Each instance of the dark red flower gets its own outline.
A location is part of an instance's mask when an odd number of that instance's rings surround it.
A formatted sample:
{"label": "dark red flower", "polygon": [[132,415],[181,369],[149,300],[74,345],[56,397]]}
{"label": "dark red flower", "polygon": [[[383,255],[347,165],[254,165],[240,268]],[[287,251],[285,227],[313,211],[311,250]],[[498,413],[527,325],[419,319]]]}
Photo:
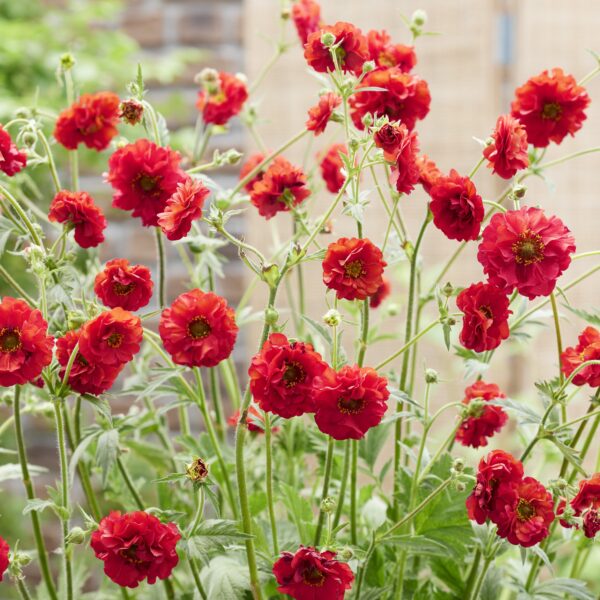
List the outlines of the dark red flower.
{"label": "dark red flower", "polygon": [[82,326],[80,332],[79,347],[81,353],[89,363],[96,362],[104,366],[115,366],[122,365],[130,361],[139,350],[143,335],[142,325],[140,318],[118,307],[102,313]]}
{"label": "dark red flower", "polygon": [[254,184],[250,193],[250,199],[253,205],[258,208],[259,214],[267,219],[271,218],[281,211],[289,211],[294,207],[302,203],[310,194],[306,177],[302,169],[293,165],[283,157],[278,156],[269,166],[260,180]]}
{"label": "dark red flower", "polygon": [[[374,117],[388,116],[390,121],[399,121],[406,125],[409,130],[414,129],[417,120],[423,119],[428,113],[431,100],[429,89],[426,81],[407,73],[396,67],[376,69],[365,76],[349,100],[353,122],[358,129],[364,129],[363,118],[366,114],[370,114]],[[369,89],[361,92],[361,88],[383,88],[385,91]]]}
{"label": "dark red flower", "polygon": [[592,540],[600,530],[600,512],[594,509],[589,509],[585,514],[583,518],[583,527],[584,535]]}
{"label": "dark red flower", "polygon": [[335,560],[336,553],[330,551],[318,552],[315,548],[301,546],[295,553],[283,552],[278,560],[273,564],[273,573],[279,585],[278,591],[288,595],[296,600],[343,600],[346,590],[351,589],[354,576],[348,564]]}
{"label": "dark red flower", "polygon": [[315,422],[322,432],[338,440],[361,439],[369,429],[378,425],[386,412],[388,399],[390,394],[387,385],[387,379],[379,376],[373,368],[345,365],[338,373],[328,369],[316,382],[317,390],[315,400]]}
{"label": "dark red flower", "polygon": [[33,309],[23,300],[5,296],[0,303],[0,386],[5,387],[33,382],[39,377],[43,369],[51,363],[54,339],[47,334],[47,323],[39,310]]}
{"label": "dark red flower", "polygon": [[93,198],[87,192],[74,192],[62,190],[55,195],[50,205],[48,217],[51,222],[65,223],[73,227],[75,241],[83,248],[96,247],[105,240],[103,232],[107,225],[106,219],[102,211],[94,202]]}
{"label": "dark red flower", "polygon": [[419,182],[427,193],[430,193],[431,189],[437,182],[439,178],[444,175],[431,158],[424,154],[417,157],[416,162],[417,166],[419,169]]}
{"label": "dark red flower", "polygon": [[[265,155],[261,153],[255,153],[249,157],[245,163],[241,166],[239,177],[240,181],[246,178],[257,166],[263,162]],[[249,192],[251,191],[255,183],[262,180],[266,167],[262,168],[255,176],[244,185],[244,189]]]}
{"label": "dark red flower", "polygon": [[384,261],[382,251],[368,239],[348,238],[341,238],[329,245],[323,263],[323,281],[328,288],[336,290],[338,299],[361,300],[376,294],[383,282],[382,278],[384,267],[388,264]]}
{"label": "dark red flower", "polygon": [[388,162],[393,163],[395,162],[400,147],[406,136],[406,126],[403,130],[400,123],[385,123],[374,133],[373,138],[375,146],[383,150],[384,157]]}
{"label": "dark red flower", "polygon": [[400,44],[393,44],[389,35],[385,30],[378,31],[372,30],[367,33],[367,37],[370,59],[374,61],[377,67],[397,67],[404,72],[410,72],[417,62],[417,58],[413,47]]}
{"label": "dark red flower", "polygon": [[173,241],[181,239],[188,234],[192,226],[194,220],[201,218],[203,206],[206,199],[211,192],[200,180],[191,177],[178,184],[176,191],[167,201],[166,206],[164,211],[158,214],[158,224],[168,239]]}
{"label": "dark red flower", "polygon": [[104,562],[104,573],[113,581],[122,587],[136,588],[146,578],[149,584],[155,584],[157,579],[167,579],[179,561],[176,549],[176,545],[181,536],[175,523],[163,524],[154,516],[143,511],[137,511],[123,514],[119,511],[111,511],[109,515],[101,520],[98,529],[92,533],[90,544],[97,558]]}
{"label": "dark red flower", "polygon": [[305,47],[304,55],[309,66],[318,72],[334,71],[335,67],[330,48],[323,45],[321,39],[324,33],[330,33],[335,37],[334,48],[339,68],[344,72],[360,75],[364,62],[369,60],[367,41],[361,30],[350,23],[344,22],[338,22],[331,26],[325,26],[309,35]]}
{"label": "dark red flower", "polygon": [[134,217],[140,217],[144,226],[157,226],[159,214],[165,210],[167,201],[175,192],[178,184],[186,179],[186,175],[180,168],[180,154],[167,147],[160,147],[146,139],[140,139],[123,147],[112,154],[109,160],[109,171],[105,178],[114,189],[113,206],[127,211],[131,210]]}
{"label": "dark red flower", "polygon": [[462,329],[460,335],[460,342],[464,347],[477,352],[483,352],[497,348],[503,340],[508,338],[509,334],[508,318],[512,311],[509,308],[509,299],[503,290],[492,284],[478,282],[462,290],[457,297],[457,307],[464,313]]}
{"label": "dark red flower", "polygon": [[302,342],[289,342],[286,336],[280,333],[272,333],[267,340],[258,354],[253,357],[248,372],[250,379],[250,389],[255,400],[262,410],[274,413],[284,418],[289,418],[307,413],[314,412],[315,378],[323,374],[328,366],[310,344]]}
{"label": "dark red flower", "polygon": [[309,35],[319,30],[322,25],[321,20],[321,9],[319,4],[313,0],[299,0],[292,5],[292,18],[302,45],[307,42]]}
{"label": "dark red flower", "polygon": [[89,148],[99,151],[106,149],[112,140],[118,133],[117,126],[119,119],[119,107],[120,101],[118,96],[111,92],[101,92],[93,94],[83,94],[68,108],[61,113],[56,122],[54,136],[59,143],[69,150],[75,150],[81,142]]}
{"label": "dark red flower", "polygon": [[571,501],[571,505],[578,515],[587,509],[600,509],[600,473],[594,473],[590,479],[584,479],[579,482],[579,489],[577,494]]}
{"label": "dark red flower", "polygon": [[401,124],[398,127],[400,135],[400,142],[395,151],[395,164],[392,170],[391,180],[396,189],[399,193],[409,194],[413,190],[415,185],[419,182],[420,172],[417,162],[417,158],[419,147],[416,132],[409,132],[405,125]]}
{"label": "dark red flower", "polygon": [[369,305],[371,309],[379,307],[384,300],[390,295],[391,291],[391,286],[389,281],[386,277],[382,277],[382,282],[375,293],[370,297]]}
{"label": "dark red flower", "polygon": [[0,124],[0,171],[4,172],[7,176],[12,177],[26,166],[27,158],[25,153],[18,150],[9,133]]}
{"label": "dark red flower", "polygon": [[218,81],[205,86],[205,88],[199,92],[196,106],[202,114],[203,121],[208,124],[225,125],[234,116],[240,112],[248,96],[248,91],[245,81],[239,76],[224,72],[218,72]]}
{"label": "dark red flower", "polygon": [[[260,412],[254,405],[250,405],[248,411],[246,422],[247,427],[250,432],[264,434],[265,432],[265,425],[263,413]],[[227,423],[232,427],[237,427],[240,416],[240,410],[237,410],[228,418]],[[279,431],[279,427],[272,427],[270,432],[275,433]]]}
{"label": "dark red flower", "polygon": [[552,292],[560,275],[567,269],[571,261],[571,255],[575,250],[575,242],[569,230],[560,219],[554,216],[546,217],[542,208],[522,207],[521,209],[494,214],[490,222],[483,231],[482,238],[478,251],[478,258],[490,282],[505,289],[508,294],[516,287],[520,294],[530,299],[540,296],[547,296]]}
{"label": "dark red flower", "polygon": [[493,142],[483,150],[483,155],[488,161],[488,167],[493,169],[493,173],[497,173],[501,178],[510,179],[520,170],[525,168],[529,165],[527,134],[525,129],[519,121],[510,115],[502,115],[497,120],[496,127],[492,135]]}
{"label": "dark red flower", "polygon": [[[561,355],[561,365],[562,371],[566,377],[569,377],[573,371],[585,362],[592,360],[600,360],[600,332],[592,326],[587,326],[579,336],[578,343],[575,347],[569,347],[565,348]],[[578,386],[589,385],[592,387],[600,387],[600,365],[589,365],[578,372],[573,379],[572,383]]]}
{"label": "dark red flower", "polygon": [[320,96],[318,104],[308,110],[308,119],[306,122],[306,127],[308,131],[313,131],[316,137],[317,136],[324,132],[329,121],[334,111],[341,103],[343,99],[337,94],[332,92],[328,92]]}
{"label": "dark red flower", "polygon": [[338,193],[342,187],[346,179],[345,175],[341,172],[344,165],[340,155],[341,154],[349,155],[345,145],[341,143],[332,144],[332,145],[321,155],[320,168],[322,177],[326,184],[327,189],[332,193]]}
{"label": "dark red flower", "polygon": [[480,380],[465,389],[465,397],[462,402],[468,406],[474,399],[487,401],[478,411],[476,415],[470,416],[463,420],[456,434],[456,440],[465,446],[476,448],[487,445],[487,439],[500,431],[508,419],[507,415],[501,407],[493,405],[490,401],[507,397],[500,390],[496,384],[487,384]]}
{"label": "dark red flower", "polygon": [[484,215],[484,209],[482,199],[478,194],[474,184],[469,178],[460,176],[453,168],[447,176],[440,176],[430,190],[431,201],[430,206],[435,226],[439,229],[450,239],[463,241],[474,240],[478,238]]}
{"label": "dark red flower", "polygon": [[130,99],[122,102],[119,106],[119,119],[124,122],[130,125],[135,125],[141,122],[143,117],[144,109],[142,104],[136,100]]}
{"label": "dark red flower", "polygon": [[236,341],[238,330],[235,320],[235,313],[223,298],[211,292],[204,292],[199,289],[194,289],[178,296],[169,308],[163,310],[159,324],[159,333],[165,348],[172,358],[174,363],[191,367],[213,367],[231,355]]}
{"label": "dark red flower", "polygon": [[10,549],[8,544],[0,535],[0,582],[2,582],[4,573],[7,569],[9,565],[9,553]]}
{"label": "dark red flower", "polygon": [[585,110],[590,103],[590,99],[585,89],[577,84],[573,76],[564,74],[563,69],[555,68],[550,71],[544,71],[539,75],[531,78],[522,86],[515,91],[516,97],[511,106],[512,116],[518,119],[526,129],[528,142],[536,147],[546,147],[551,142],[560,144],[567,134],[574,135],[581,127],[583,122],[586,118]]}
{"label": "dark red flower", "polygon": [[104,305],[113,308],[120,307],[126,310],[135,311],[147,305],[152,297],[153,286],[150,269],[142,265],[130,265],[129,260],[118,258],[107,262],[103,270],[95,277],[94,290]]}

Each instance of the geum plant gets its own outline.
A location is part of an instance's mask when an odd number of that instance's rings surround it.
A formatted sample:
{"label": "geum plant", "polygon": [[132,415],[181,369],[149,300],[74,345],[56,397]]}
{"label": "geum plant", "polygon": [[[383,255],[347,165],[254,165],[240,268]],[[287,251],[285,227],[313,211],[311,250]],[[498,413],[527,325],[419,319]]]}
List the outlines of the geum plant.
{"label": "geum plant", "polygon": [[[12,413],[0,430],[13,429],[19,464],[2,466],[3,477],[22,476],[31,531],[24,541],[0,539],[0,573],[6,571],[23,598],[114,598],[120,592],[123,598],[293,598],[307,600],[387,598],[594,598],[580,577],[593,554],[593,539],[600,529],[600,468],[588,455],[600,423],[600,348],[599,315],[567,306],[565,293],[598,271],[598,265],[573,280],[561,280],[571,261],[596,256],[599,250],[575,254],[575,240],[563,222],[528,199],[522,181],[598,147],[544,162],[545,149],[581,129],[590,100],[585,88],[600,66],[580,81],[556,68],[534,76],[517,89],[509,113],[500,116],[469,176],[442,172],[420,150],[415,125],[430,112],[428,83],[414,74],[415,47],[393,43],[385,31],[362,32],[350,23],[323,24],[315,1],[301,0],[280,16],[283,35],[291,16],[303,45],[306,61],[326,88],[309,111],[305,128],[275,151],[249,156],[234,189],[224,189],[205,173],[240,160],[234,149],[202,162],[208,143],[239,113],[261,146],[250,98],[274,61],[293,45],[279,42],[269,64],[250,88],[243,77],[207,69],[200,74],[195,146],[180,153],[169,147],[166,124],[146,98],[141,70],[124,100],[110,91],[75,95],[73,57],[65,54],[59,67],[69,106],[57,117],[31,106],[0,128],[2,242],[38,285],[29,289],[21,274],[0,267],[4,285],[14,290],[0,302],[0,385],[9,390]],[[506,398],[498,386],[477,376],[511,335],[527,339],[523,328],[551,304],[559,368],[554,379],[537,384],[544,410]],[[119,257],[100,265],[95,248],[104,242],[105,217],[91,196],[79,188],[77,158],[82,148],[109,153],[105,183],[113,189],[113,204],[155,231],[158,260],[155,283],[148,268]],[[427,368],[422,386],[415,359],[420,340],[433,330],[442,330],[449,351],[471,368],[464,399],[454,398],[434,411],[430,402],[443,388],[436,372]],[[29,464],[22,414],[40,418],[54,414],[61,481],[43,493],[33,479],[40,469]],[[243,210],[292,222],[294,234],[268,255],[231,233],[228,220]],[[320,184],[284,157],[287,149],[339,126],[339,141],[318,160],[331,199],[322,215],[310,210]],[[253,279],[236,310],[214,291],[222,265],[221,248],[233,244]],[[393,308],[381,315],[391,287],[405,295],[404,330],[396,336],[396,351],[380,362],[369,357]],[[512,418],[519,419],[520,457],[496,448],[471,465],[451,454],[457,443],[479,449]],[[188,290],[166,304],[164,238],[174,243],[189,273]],[[446,273],[468,244],[477,244],[485,281],[445,284]],[[432,227],[458,245],[442,270],[427,272],[420,246]],[[239,329],[258,318],[263,322],[254,357],[244,362],[241,382],[231,357]],[[322,319],[306,313],[303,268],[309,260],[322,263],[322,282],[311,282],[310,291],[326,293],[330,308]],[[50,210],[32,203],[20,184],[20,170],[48,171]],[[554,445],[565,459],[544,484],[534,477],[541,442]],[[575,315],[590,322],[577,341],[562,341],[557,295]],[[416,236],[410,235],[402,216],[403,203],[421,185],[423,221]],[[473,180],[485,176],[507,179],[506,190],[494,201],[481,199]],[[356,236],[325,243],[333,218],[356,223]],[[386,231],[369,240],[369,213],[382,208],[389,217]],[[63,547],[55,553],[40,524],[59,520]],[[396,263],[403,254],[410,285],[402,291],[385,262]],[[69,184],[52,156],[57,144],[69,150]],[[425,14],[418,10],[408,22],[414,41],[425,32]],[[254,314],[248,306],[261,286],[269,293],[265,311]],[[288,320],[281,319],[283,286],[295,304]],[[112,414],[111,407],[118,396],[132,405],[125,414]],[[376,201],[367,205],[367,182],[374,181]],[[143,312],[154,298],[160,311]],[[452,328],[463,320],[457,340]]]}

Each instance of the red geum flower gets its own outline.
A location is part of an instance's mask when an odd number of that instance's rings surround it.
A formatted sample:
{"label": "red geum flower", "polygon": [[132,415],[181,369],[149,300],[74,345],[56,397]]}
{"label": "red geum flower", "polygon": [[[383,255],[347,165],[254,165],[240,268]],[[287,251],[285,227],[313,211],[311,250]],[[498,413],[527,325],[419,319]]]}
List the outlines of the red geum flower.
{"label": "red geum flower", "polygon": [[[100,395],[110,389],[123,368],[125,364],[109,365],[104,365],[95,360],[87,360],[79,350],[71,367],[68,383],[73,391],[84,394]],[[59,375],[63,378],[71,355],[76,345],[80,340],[80,330],[78,331],[68,331],[65,336],[57,340],[57,359],[61,367]]]}
{"label": "red geum flower", "polygon": [[388,162],[392,163],[396,162],[397,155],[407,135],[408,129],[399,123],[386,123],[374,132],[373,139],[375,146],[383,150],[384,157]]}
{"label": "red geum flower", "polygon": [[118,258],[107,262],[103,270],[95,277],[94,290],[104,305],[113,308],[119,307],[131,311],[135,311],[147,305],[152,297],[153,285],[150,271],[146,266],[140,265],[131,266],[128,260],[122,258]]}
{"label": "red geum flower", "polygon": [[321,40],[324,33],[332,34],[336,41],[330,46],[335,46],[334,52],[337,58],[338,65],[343,72],[360,75],[364,62],[369,60],[367,41],[361,30],[350,23],[344,22],[338,22],[331,26],[325,26],[309,35],[305,47],[304,55],[309,66],[318,72],[335,71],[335,66],[330,48],[325,46]]}
{"label": "red geum flower", "polygon": [[600,530],[600,512],[594,509],[589,509],[585,514],[583,518],[583,527],[584,535],[592,540]]}
{"label": "red geum flower", "polygon": [[469,519],[473,520],[482,525],[489,516],[495,504],[495,499],[498,486],[502,481],[515,484],[520,482],[523,476],[523,467],[520,461],[516,459],[510,454],[502,450],[493,450],[485,457],[480,460],[475,486],[466,501]]}
{"label": "red geum flower", "polygon": [[329,245],[323,263],[323,281],[328,288],[336,290],[338,299],[361,300],[376,294],[383,281],[383,269],[388,264],[384,261],[382,251],[368,239],[348,238],[341,238]]}
{"label": "red geum flower", "polygon": [[509,334],[508,318],[512,311],[509,310],[509,299],[503,290],[492,284],[479,282],[471,285],[460,292],[456,300],[458,308],[464,313],[462,329],[460,335],[460,342],[465,348],[479,352],[483,352],[497,348],[503,340],[508,338]]}
{"label": "red geum flower", "polygon": [[159,324],[159,333],[165,348],[172,358],[174,363],[191,367],[212,367],[229,357],[234,347],[238,331],[233,310],[227,303],[225,299],[212,292],[204,292],[199,289],[194,289],[178,296],[170,307],[163,310]]}
{"label": "red geum flower", "polygon": [[178,184],[186,179],[186,175],[180,168],[180,154],[167,147],[161,147],[146,139],[140,139],[123,147],[112,154],[109,160],[109,171],[105,179],[114,189],[113,206],[127,211],[131,210],[134,217],[140,217],[144,226],[157,226],[159,214],[165,210],[167,201],[175,192]]}
{"label": "red geum flower", "polygon": [[322,177],[326,184],[327,189],[332,193],[338,193],[342,187],[346,179],[342,171],[344,164],[339,154],[348,155],[348,151],[345,145],[341,143],[337,143],[332,145],[321,155],[320,168]]}
{"label": "red geum flower", "polygon": [[463,241],[474,240],[478,238],[484,215],[484,209],[482,199],[478,194],[474,184],[469,178],[460,176],[453,168],[447,176],[439,176],[429,192],[431,197],[430,207],[435,226],[439,229],[450,239]]}
{"label": "red geum flower", "polygon": [[[426,81],[407,73],[396,67],[390,68],[380,68],[368,73],[362,80],[356,91],[350,98],[351,116],[356,127],[360,130],[364,129],[363,118],[366,114],[371,114],[374,118],[386,115],[390,121],[401,121],[410,130],[414,129],[417,120],[423,119],[428,113],[431,100],[429,89]],[[385,91],[375,90],[371,88],[384,88]],[[362,88],[370,89],[361,92]]]}
{"label": "red geum flower", "polygon": [[7,569],[9,565],[9,557],[8,557],[10,549],[8,544],[0,535],[0,582],[2,582],[4,573]]}
{"label": "red geum flower", "polygon": [[231,74],[226,72],[219,72],[217,81],[206,84],[204,89],[199,92],[196,106],[202,114],[202,118],[205,124],[225,125],[234,116],[240,112],[248,96],[248,90],[245,82],[240,76]]}
{"label": "red geum flower", "polygon": [[74,192],[62,190],[55,195],[50,205],[48,217],[51,222],[65,223],[73,227],[75,241],[83,248],[96,247],[105,240],[103,232],[107,225],[106,219],[102,211],[94,202],[93,198],[87,192]]}
{"label": "red geum flower", "polygon": [[549,535],[549,526],[555,518],[552,495],[540,482],[531,477],[526,477],[518,482],[510,481],[501,483],[496,490],[493,509],[490,513],[490,518],[498,527],[497,534],[512,544],[527,547],[537,544]]}
{"label": "red geum flower", "polygon": [[500,390],[496,384],[487,384],[480,380],[465,389],[465,397],[462,404],[469,405],[473,399],[486,401],[485,405],[481,406],[474,415],[463,420],[456,434],[456,440],[465,446],[476,448],[487,445],[487,438],[492,437],[495,433],[499,432],[509,418],[502,408],[491,403],[494,399],[507,397]]}
{"label": "red geum flower", "polygon": [[321,20],[321,9],[319,4],[313,0],[299,0],[292,5],[292,18],[302,45],[306,44],[309,35],[319,30],[322,25]]}
{"label": "red geum flower", "polygon": [[[246,421],[247,428],[250,432],[264,434],[265,430],[264,415],[254,406],[250,404]],[[228,425],[236,428],[240,418],[240,410],[236,410],[227,420]],[[279,431],[279,427],[272,427],[270,432],[275,433]]]}
{"label": "red geum flower", "polygon": [[157,579],[167,579],[179,561],[176,549],[176,545],[181,536],[175,523],[163,524],[154,516],[143,511],[137,511],[123,514],[119,511],[111,511],[109,515],[101,520],[98,529],[92,533],[90,544],[97,558],[104,562],[104,573],[113,581],[122,587],[136,588],[145,578],[150,585],[155,583]]}
{"label": "red geum flower", "polygon": [[370,297],[369,305],[371,309],[377,308],[381,305],[384,300],[390,295],[391,291],[391,285],[388,279],[382,276],[382,282],[375,293]]}
{"label": "red geum flower", "polygon": [[574,76],[565,74],[561,68],[555,68],[550,71],[545,70],[539,75],[531,78],[522,86],[516,89],[515,93],[516,97],[511,106],[512,116],[518,119],[526,129],[528,142],[536,147],[546,147],[551,142],[560,144],[567,134],[574,135],[581,127],[583,122],[586,118],[585,110],[590,103],[590,99],[584,87],[577,85]]}
{"label": "red geum flower", "polygon": [[302,342],[290,342],[286,336],[280,333],[272,333],[266,341],[259,353],[254,356],[248,371],[252,395],[262,410],[276,414],[284,418],[289,418],[307,413],[314,412],[315,378],[323,374],[328,366],[310,344]]}
{"label": "red geum flower", "polygon": [[571,501],[571,505],[578,515],[587,509],[600,509],[600,473],[594,473],[590,479],[584,479],[579,482],[579,489],[577,494]]}
{"label": "red geum flower", "polygon": [[335,560],[336,553],[331,551],[318,552],[315,548],[300,546],[296,553],[282,552],[281,557],[273,564],[273,572],[278,584],[278,591],[288,595],[296,600],[343,600],[346,590],[351,589],[354,576],[348,564]]}
{"label": "red geum flower", "polygon": [[515,287],[520,294],[530,299],[540,296],[548,296],[553,290],[558,278],[568,267],[571,261],[570,255],[575,251],[575,242],[569,230],[560,219],[554,216],[546,217],[542,208],[522,207],[521,209],[494,214],[490,222],[483,231],[477,257],[483,268],[490,282],[504,289],[509,294]]}
{"label": "red geum flower", "polygon": [[47,323],[39,310],[33,309],[23,300],[5,296],[0,303],[0,386],[5,387],[33,382],[40,376],[43,368],[51,363],[54,339],[47,334]]}
{"label": "red geum flower", "polygon": [[419,182],[427,193],[430,193],[431,189],[437,182],[439,178],[444,175],[431,158],[424,154],[417,157],[416,162],[419,172]]}
{"label": "red geum flower", "polygon": [[316,380],[315,413],[315,421],[319,429],[336,440],[361,439],[369,429],[378,425],[386,412],[388,399],[390,394],[387,385],[387,379],[379,376],[373,368],[346,365],[338,372],[328,370]]}
{"label": "red geum flower", "polygon": [[[239,177],[240,181],[246,178],[257,166],[263,162],[265,155],[261,153],[255,153],[249,157],[245,163],[241,166]],[[255,183],[262,180],[266,167],[261,170],[250,180],[244,185],[244,189],[249,192],[251,191]]]}
{"label": "red geum flower", "polygon": [[519,121],[510,115],[501,115],[496,122],[496,127],[492,135],[493,143],[487,146],[483,151],[483,155],[488,161],[488,167],[493,169],[493,173],[497,173],[501,178],[510,179],[520,170],[525,168],[529,165],[527,134],[525,129]]}
{"label": "red geum flower", "polygon": [[96,362],[103,366],[118,366],[129,362],[139,350],[143,335],[143,331],[140,317],[118,307],[101,313],[93,319],[87,322],[81,327],[79,343],[80,352],[88,362],[92,363]]}
{"label": "red geum flower", "polygon": [[369,51],[370,59],[374,61],[377,67],[398,67],[404,72],[410,72],[417,62],[417,58],[413,47],[400,44],[393,44],[389,35],[385,30],[378,31],[374,30],[370,30],[367,34],[367,39]]}
{"label": "red geum flower", "polygon": [[[585,362],[592,360],[600,360],[600,332],[592,326],[587,326],[578,338],[578,344],[574,347],[569,347],[565,348],[561,355],[561,369],[565,376],[569,377],[573,372],[577,368]],[[572,383],[578,386],[589,385],[592,387],[600,387],[600,365],[589,365],[580,370],[573,378]]]}
{"label": "red geum flower", "polygon": [[164,211],[158,214],[158,224],[168,239],[173,241],[181,239],[188,234],[192,226],[194,220],[201,218],[203,206],[206,199],[211,191],[199,180],[191,177],[179,183],[175,192],[167,201]]}
{"label": "red geum flower", "polygon": [[0,171],[4,172],[7,176],[12,177],[26,166],[27,158],[25,153],[18,150],[9,133],[0,124]]}
{"label": "red geum flower", "polygon": [[56,122],[54,136],[59,143],[69,150],[75,150],[81,142],[89,148],[101,151],[107,148],[111,141],[118,133],[117,126],[119,119],[119,109],[120,101],[118,96],[111,92],[101,92],[93,94],[83,94],[68,108],[61,112]]}
{"label": "red geum flower", "polygon": [[332,92],[328,92],[320,96],[318,104],[308,110],[308,119],[306,122],[306,127],[308,131],[313,131],[316,137],[317,136],[324,132],[329,121],[334,111],[341,103],[343,99],[337,94]]}
{"label": "red geum flower", "polygon": [[400,142],[395,152],[395,164],[392,168],[391,180],[396,189],[399,193],[410,194],[419,181],[420,175],[420,171],[417,162],[417,158],[419,147],[416,132],[409,132],[405,125],[401,124],[398,128],[400,133]]}
{"label": "red geum flower", "polygon": [[275,216],[278,212],[287,211],[303,202],[310,194],[306,177],[302,169],[293,165],[283,157],[278,156],[269,166],[260,180],[254,184],[250,193],[250,199],[252,203],[258,210],[260,215],[264,216],[267,220]]}
{"label": "red geum flower", "polygon": [[134,99],[130,99],[122,102],[119,106],[119,119],[128,124],[133,126],[141,122],[143,117],[144,109],[141,103]]}

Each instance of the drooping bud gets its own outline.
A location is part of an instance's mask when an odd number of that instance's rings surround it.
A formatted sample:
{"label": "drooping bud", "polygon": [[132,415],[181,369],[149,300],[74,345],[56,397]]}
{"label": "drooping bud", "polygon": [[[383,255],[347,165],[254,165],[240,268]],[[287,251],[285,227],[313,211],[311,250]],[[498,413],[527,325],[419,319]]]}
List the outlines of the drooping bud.
{"label": "drooping bud", "polygon": [[139,102],[133,99],[122,101],[119,107],[119,118],[124,122],[130,125],[135,125],[141,122],[144,110],[143,105]]}
{"label": "drooping bud", "polygon": [[192,462],[186,465],[186,476],[194,483],[201,483],[207,479],[209,472],[208,466],[202,458],[195,457]]}

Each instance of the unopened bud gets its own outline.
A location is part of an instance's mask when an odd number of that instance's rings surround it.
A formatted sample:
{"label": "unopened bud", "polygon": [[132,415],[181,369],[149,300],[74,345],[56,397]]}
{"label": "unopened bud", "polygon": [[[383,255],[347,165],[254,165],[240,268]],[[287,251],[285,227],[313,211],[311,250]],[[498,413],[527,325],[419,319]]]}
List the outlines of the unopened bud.
{"label": "unopened bud", "polygon": [[194,483],[200,483],[204,481],[208,476],[209,472],[208,466],[202,458],[196,457],[193,461],[186,466],[186,476]]}
{"label": "unopened bud", "polygon": [[342,560],[346,561],[350,561],[354,556],[355,555],[353,549],[347,546],[345,546],[345,547],[338,551],[338,555]]}
{"label": "unopened bud", "polygon": [[330,32],[324,32],[321,37],[321,42],[324,46],[329,48],[330,47],[334,45],[336,41],[336,38],[334,34]]}
{"label": "unopened bud", "polygon": [[456,481],[454,485],[457,492],[464,492],[466,488],[466,487],[465,483],[460,481]]}
{"label": "unopened bud", "polygon": [[68,534],[65,540],[67,544],[76,544],[76,545],[84,543],[86,536],[86,532],[82,528],[78,527],[73,527]]}
{"label": "unopened bud", "polygon": [[363,73],[367,73],[373,71],[376,67],[375,62],[373,61],[365,61],[367,62],[363,63],[362,70]]}
{"label": "unopened bud", "polygon": [[428,368],[425,372],[425,379],[426,383],[430,384],[434,384],[438,383],[438,372],[433,369]]}
{"label": "unopened bud", "polygon": [[400,312],[400,305],[397,303],[389,303],[387,306],[386,310],[389,316],[397,316]]}
{"label": "unopened bud", "polygon": [[348,144],[350,149],[354,151],[358,150],[360,144],[359,140],[355,138],[351,138]]}
{"label": "unopened bud", "polygon": [[341,315],[338,311],[334,309],[330,309],[324,316],[323,314],[323,320],[328,326],[332,327],[336,327],[340,325],[341,321]]}
{"label": "unopened bud", "polygon": [[337,503],[335,499],[331,497],[325,497],[321,502],[320,508],[323,513],[327,514],[332,512],[336,509]]}
{"label": "unopened bud", "polygon": [[280,272],[278,266],[275,264],[271,264],[269,265],[265,265],[262,269],[262,273],[263,279],[267,282],[270,287],[275,287],[278,283],[280,276]]}
{"label": "unopened bud", "polygon": [[289,19],[291,15],[291,10],[287,7],[283,9],[280,14],[281,19],[284,20],[284,21]]}
{"label": "unopened bud", "polygon": [[373,117],[371,113],[366,113],[362,118],[362,122],[364,126],[368,128],[372,126],[373,122]]}
{"label": "unopened bud", "polygon": [[451,297],[454,291],[454,289],[451,283],[447,282],[441,290],[443,295],[447,297]]}
{"label": "unopened bud", "polygon": [[37,141],[37,136],[34,132],[30,131],[28,131],[23,134],[22,138],[21,138],[23,143],[26,147],[30,148],[34,147]]}
{"label": "unopened bud", "polygon": [[130,125],[135,125],[142,121],[144,109],[141,103],[133,99],[131,99],[121,102],[119,109],[119,118],[124,122]]}
{"label": "unopened bud", "polygon": [[268,325],[273,326],[277,324],[279,318],[279,314],[277,310],[273,307],[268,307],[265,311],[265,321]]}
{"label": "unopened bud", "polygon": [[201,85],[205,85],[216,84],[219,80],[219,75],[218,71],[212,68],[206,68],[202,69],[194,78],[195,83]]}
{"label": "unopened bud", "polygon": [[75,66],[76,62],[74,56],[70,53],[63,53],[60,58],[60,66],[63,72],[71,69]]}
{"label": "unopened bud", "polygon": [[224,164],[232,165],[236,165],[242,158],[243,154],[235,149],[228,149],[223,155]]}
{"label": "unopened bud", "polygon": [[457,472],[459,473],[463,471],[465,466],[464,461],[462,458],[456,458],[453,463],[453,469]]}
{"label": "unopened bud", "polygon": [[421,9],[418,9],[413,12],[411,19],[411,23],[415,26],[419,27],[423,27],[427,22],[428,16],[425,10]]}
{"label": "unopened bud", "polygon": [[472,417],[477,418],[481,416],[486,406],[487,402],[480,398],[473,398],[462,410],[465,418]]}
{"label": "unopened bud", "polygon": [[513,189],[512,193],[514,197],[518,199],[522,199],[525,195],[527,190],[526,186],[520,184],[516,184]]}

